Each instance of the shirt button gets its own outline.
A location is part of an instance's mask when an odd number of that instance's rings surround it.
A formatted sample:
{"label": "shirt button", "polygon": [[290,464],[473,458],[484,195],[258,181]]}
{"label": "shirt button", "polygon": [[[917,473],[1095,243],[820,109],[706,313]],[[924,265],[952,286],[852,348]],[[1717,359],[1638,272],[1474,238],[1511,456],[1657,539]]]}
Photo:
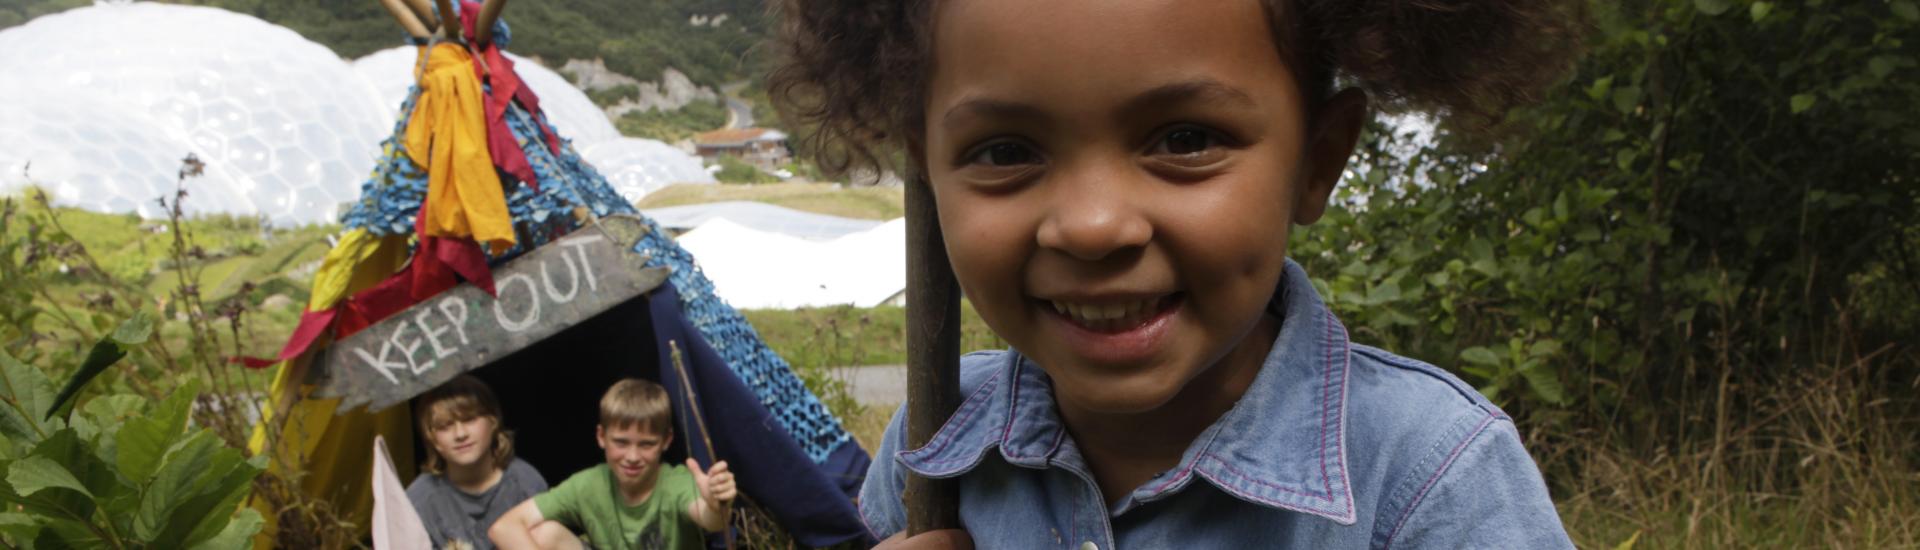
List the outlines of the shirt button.
{"label": "shirt button", "polygon": [[1080,546],[1080,550],[1099,550],[1098,546],[1094,542],[1090,541],[1086,541]]}

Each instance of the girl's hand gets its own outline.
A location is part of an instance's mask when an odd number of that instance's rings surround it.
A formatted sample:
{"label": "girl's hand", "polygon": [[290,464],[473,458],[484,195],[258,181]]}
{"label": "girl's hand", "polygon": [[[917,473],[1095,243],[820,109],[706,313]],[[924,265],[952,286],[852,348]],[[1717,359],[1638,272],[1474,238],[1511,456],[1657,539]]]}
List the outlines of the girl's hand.
{"label": "girl's hand", "polygon": [[729,471],[726,461],[717,461],[711,469],[703,470],[695,460],[690,458],[685,462],[693,477],[703,503],[713,510],[723,510],[738,495],[733,474]]}
{"label": "girl's hand", "polygon": [[874,550],[972,550],[974,546],[970,536],[966,531],[957,529],[931,531],[910,537],[903,531],[881,542]]}

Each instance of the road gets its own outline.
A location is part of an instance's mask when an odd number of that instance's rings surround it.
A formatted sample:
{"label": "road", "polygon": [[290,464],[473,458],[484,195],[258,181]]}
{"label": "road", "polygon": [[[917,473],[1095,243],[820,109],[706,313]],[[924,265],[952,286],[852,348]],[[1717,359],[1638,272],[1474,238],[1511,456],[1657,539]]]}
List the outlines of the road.
{"label": "road", "polygon": [[729,111],[728,122],[725,128],[731,129],[750,128],[754,127],[756,122],[750,105],[739,99],[736,95],[750,83],[743,80],[725,84],[719,87],[721,94]]}
{"label": "road", "polygon": [[724,99],[730,112],[728,128],[734,129],[754,127],[755,121],[751,107],[739,99],[729,96]]}
{"label": "road", "polygon": [[906,369],[904,365],[879,365],[875,366],[841,367],[834,369],[833,376],[845,382],[854,398],[864,405],[889,409],[904,401],[907,392]]}

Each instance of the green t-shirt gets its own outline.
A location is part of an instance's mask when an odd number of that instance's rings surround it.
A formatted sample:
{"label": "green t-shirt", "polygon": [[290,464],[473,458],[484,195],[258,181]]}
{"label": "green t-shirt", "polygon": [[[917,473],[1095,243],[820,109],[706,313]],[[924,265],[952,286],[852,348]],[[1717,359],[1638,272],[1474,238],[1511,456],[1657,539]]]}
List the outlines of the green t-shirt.
{"label": "green t-shirt", "polygon": [[692,475],[684,466],[668,464],[661,470],[653,492],[637,506],[625,506],[618,494],[614,477],[608,465],[602,464],[577,473],[549,491],[533,497],[543,518],[559,522],[578,533],[584,532],[587,542],[598,550],[697,550],[704,546],[704,532],[688,514],[689,503],[698,501],[699,497]]}

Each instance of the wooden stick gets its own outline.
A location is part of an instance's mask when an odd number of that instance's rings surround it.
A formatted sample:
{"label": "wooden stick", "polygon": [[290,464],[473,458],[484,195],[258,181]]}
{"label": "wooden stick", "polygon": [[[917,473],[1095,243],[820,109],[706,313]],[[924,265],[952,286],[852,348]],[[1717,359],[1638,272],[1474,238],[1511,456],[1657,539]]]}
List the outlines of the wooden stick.
{"label": "wooden stick", "polygon": [[476,26],[476,34],[474,42],[482,48],[492,41],[491,30],[508,0],[485,0],[477,19]]}
{"label": "wooden stick", "polygon": [[459,43],[465,44],[458,16],[455,12],[450,0],[437,0],[437,5],[440,16],[441,24],[440,30],[445,39]]}
{"label": "wooden stick", "polygon": [[[681,387],[687,407],[690,411],[709,456],[709,463],[706,467],[711,468],[713,464],[720,461],[698,406],[698,402],[692,387],[692,381],[682,359],[682,355],[676,340],[669,340],[671,361],[682,379]],[[728,550],[735,549],[731,526],[733,511],[732,502],[729,500],[726,512],[727,519],[726,538],[725,543]],[[681,419],[684,431],[687,419],[684,415]]]}
{"label": "wooden stick", "polygon": [[417,21],[421,21],[423,27],[427,29],[429,36],[439,31],[439,21],[435,19],[432,6],[427,0],[403,0],[403,4],[407,6],[413,13]]}
{"label": "wooden stick", "polygon": [[[907,224],[907,289],[908,449],[923,448],[959,406],[960,398],[958,370],[960,314],[958,287],[947,256],[928,179],[918,175],[906,186],[905,205]],[[932,530],[959,528],[956,484],[951,480],[937,480],[909,474],[902,497],[907,510],[909,534],[917,534]],[[889,460],[893,457],[875,457],[879,460]]]}
{"label": "wooden stick", "polygon": [[431,33],[414,13],[400,0],[380,0],[381,4],[409,35],[417,39],[427,38]]}

